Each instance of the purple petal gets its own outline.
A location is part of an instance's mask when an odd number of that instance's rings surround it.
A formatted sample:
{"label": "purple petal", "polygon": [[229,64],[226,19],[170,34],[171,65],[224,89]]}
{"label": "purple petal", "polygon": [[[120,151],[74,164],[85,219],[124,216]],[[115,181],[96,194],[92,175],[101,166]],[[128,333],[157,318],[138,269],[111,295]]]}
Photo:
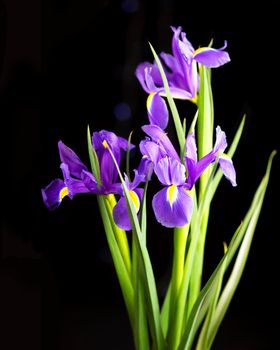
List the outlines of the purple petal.
{"label": "purple petal", "polygon": [[139,147],[141,152],[143,156],[145,156],[151,161],[155,164],[162,158],[168,155],[167,154],[167,153],[163,146],[156,143],[147,138],[147,139],[141,141]]}
{"label": "purple petal", "polygon": [[89,190],[90,192],[94,193],[103,194],[103,190],[101,186],[100,188],[97,182],[92,173],[91,173],[87,171],[83,171],[81,175],[81,178],[84,184]]}
{"label": "purple petal", "polygon": [[201,64],[210,68],[215,68],[225,64],[229,62],[230,60],[229,54],[225,51],[223,51],[226,46],[226,42],[224,47],[220,49],[216,49],[208,47],[205,47],[197,49],[194,53],[193,58],[198,62]]}
{"label": "purple petal", "polygon": [[169,115],[168,109],[164,99],[162,97],[155,93],[151,93],[148,97],[147,101],[147,105],[148,115],[150,123],[158,126],[162,129],[166,128],[168,123]]}
{"label": "purple petal", "polygon": [[89,189],[82,180],[80,180],[72,178],[70,173],[68,165],[64,163],[62,163],[60,167],[63,173],[64,181],[64,182],[67,187],[69,192],[68,195],[71,199],[77,194],[80,193],[87,193],[91,191]]}
{"label": "purple petal", "polygon": [[182,163],[178,161],[175,159],[168,157],[164,157],[156,164],[154,170],[160,182],[165,185],[180,185],[184,184],[186,180],[185,173],[185,168]]}
{"label": "purple petal", "polygon": [[127,187],[131,190],[132,190],[136,189],[141,182],[145,182],[146,180],[146,173],[145,175],[141,173],[138,172],[138,170],[134,169],[134,177],[133,181],[129,183],[129,187]]}
{"label": "purple petal", "polygon": [[186,142],[186,157],[192,160],[196,163],[197,161],[197,149],[195,137],[194,133],[191,133],[187,135]]}
{"label": "purple petal", "polygon": [[145,72],[146,68],[150,68],[152,66],[151,63],[147,62],[146,62],[139,64],[136,69],[135,74],[143,89],[148,93],[152,92],[148,87],[146,83],[146,74]]}
{"label": "purple petal", "polygon": [[[191,198],[183,186],[176,187],[174,190],[173,186],[170,190],[170,186],[163,189],[156,194],[153,198],[152,204],[156,219],[160,223],[166,227],[181,227],[188,223],[190,220],[193,208],[193,203]],[[170,200],[170,192],[173,191],[171,201]]]}
{"label": "purple petal", "polygon": [[[132,227],[127,207],[125,198],[123,197],[122,196],[113,209],[113,216],[114,220],[118,227],[127,231],[131,230],[133,228]],[[134,203],[137,214],[139,212],[141,200],[143,195],[143,191],[142,189],[138,189],[134,191],[130,190],[129,192],[133,203]]]}
{"label": "purple petal", "polygon": [[53,210],[57,208],[60,204],[63,198],[67,195],[68,195],[68,190],[64,182],[60,179],[55,179],[45,188],[41,190],[43,200],[45,204],[48,209]]}
{"label": "purple petal", "polygon": [[121,197],[120,199],[114,207],[113,210],[113,216],[114,220],[118,227],[127,231],[131,230],[131,224],[129,215],[126,203],[126,201],[124,197]]}
{"label": "purple petal", "polygon": [[[189,91],[189,87],[185,88],[182,88],[174,86],[169,86],[170,93],[173,98],[178,99],[184,100],[188,99],[192,99],[194,98],[193,94]],[[166,96],[166,93],[164,88],[160,88],[162,89],[158,89],[158,94],[160,94],[162,96]],[[180,85],[182,85],[181,83]],[[184,82],[185,84],[185,81]]]}
{"label": "purple petal", "polygon": [[221,154],[219,158],[219,164],[226,178],[231,182],[232,186],[237,186],[236,179],[236,172],[232,161],[230,157],[224,154]]}
{"label": "purple petal", "polygon": [[227,144],[225,132],[224,133],[218,125],[216,128],[216,139],[215,144],[213,150],[213,152],[217,154],[219,151],[219,153],[223,153],[227,146]]}
{"label": "purple petal", "polygon": [[163,147],[169,157],[179,160],[180,162],[180,159],[175,149],[172,144],[167,135],[162,129],[155,125],[146,125],[142,127],[142,129],[147,135],[151,137],[153,141],[157,143]]}
{"label": "purple petal", "polygon": [[61,141],[59,141],[58,144],[59,151],[61,162],[67,164],[69,170],[72,175],[78,178],[80,178],[82,171],[85,170],[87,171],[87,167],[83,164],[79,157],[77,156],[73,150],[68,147]]}
{"label": "purple petal", "polygon": [[144,182],[152,180],[151,179],[151,178],[153,171],[154,166],[152,161],[147,156],[143,156],[140,161],[138,168],[138,171],[139,175],[143,175],[144,177]]}

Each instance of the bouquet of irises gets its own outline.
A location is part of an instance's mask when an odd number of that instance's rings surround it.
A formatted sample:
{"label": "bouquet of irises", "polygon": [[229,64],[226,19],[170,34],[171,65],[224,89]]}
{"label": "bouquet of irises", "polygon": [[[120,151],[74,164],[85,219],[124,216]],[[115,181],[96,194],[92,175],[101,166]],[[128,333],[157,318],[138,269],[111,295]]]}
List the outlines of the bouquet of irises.
{"label": "bouquet of irises", "polygon": [[[142,155],[138,165],[132,173],[130,169],[130,151],[135,148],[130,134],[126,140],[110,131],[102,130],[91,134],[89,128],[87,134],[90,170],[70,148],[60,141],[58,145],[63,179],[56,179],[42,190],[43,200],[49,209],[56,209],[65,197],[71,198],[80,193],[90,193],[96,195],[108,243],[128,314],[136,349],[143,350],[153,349],[162,350],[210,349],[220,325],[232,299],[243,272],[268,183],[274,151],[270,156],[266,172],[257,189],[249,209],[243,220],[237,227],[229,243],[224,243],[224,253],[208,281],[202,286],[202,279],[205,243],[211,203],[223,175],[232,186],[236,186],[236,174],[232,159],[239,142],[245,122],[244,116],[226,155],[227,143],[225,132],[219,126],[215,126],[211,85],[211,69],[224,65],[230,61],[226,43],[221,49],[214,49],[211,44],[195,50],[180,27],[173,28],[172,55],[164,52],[158,55],[150,44],[155,61],[141,63],[136,69],[136,76],[147,95],[147,123],[141,128],[146,135],[140,143],[138,148]],[[172,271],[164,299],[160,301],[145,236],[149,235],[149,215],[154,215],[160,225],[173,229],[173,248]],[[181,120],[174,99],[191,101],[196,107],[196,114]],[[154,211],[148,210],[151,206],[146,201],[150,181],[158,181],[161,187],[153,196],[151,205]],[[176,148],[168,136],[168,123],[173,121],[177,137]],[[126,167],[125,171],[120,170],[122,165]]]}

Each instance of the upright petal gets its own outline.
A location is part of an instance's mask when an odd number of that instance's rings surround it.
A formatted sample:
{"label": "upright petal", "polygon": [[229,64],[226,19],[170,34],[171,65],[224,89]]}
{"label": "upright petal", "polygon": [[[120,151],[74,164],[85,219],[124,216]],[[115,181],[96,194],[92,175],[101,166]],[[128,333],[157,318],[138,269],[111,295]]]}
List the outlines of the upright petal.
{"label": "upright petal", "polygon": [[149,120],[151,124],[159,126],[161,129],[165,129],[167,126],[169,118],[169,114],[167,106],[165,101],[159,94],[155,93],[151,93],[148,97],[147,102],[147,108]]}
{"label": "upright petal", "polygon": [[151,63],[147,62],[145,62],[140,64],[139,64],[136,69],[135,74],[137,78],[145,92],[149,93],[153,92],[148,88],[146,81],[146,68],[147,68],[151,67]]}
{"label": "upright petal", "polygon": [[231,182],[232,186],[237,186],[236,179],[236,172],[232,161],[230,157],[225,154],[220,155],[220,156],[218,161],[222,171],[227,179]]}
{"label": "upright petal", "polygon": [[80,176],[83,170],[87,170],[87,168],[73,150],[68,147],[61,141],[59,141],[58,145],[61,162],[67,164],[68,167],[71,174],[77,178],[80,178]]}
{"label": "upright petal", "polygon": [[183,164],[175,159],[168,157],[164,157],[156,164],[154,170],[160,182],[165,185],[176,185],[176,186],[185,184],[186,178],[185,174],[186,170]]}
{"label": "upright petal", "polygon": [[186,142],[186,157],[192,160],[196,163],[197,161],[197,149],[195,137],[194,133],[191,133],[187,135]]}
{"label": "upright petal", "polygon": [[72,199],[76,194],[83,193],[88,193],[91,191],[90,190],[81,179],[76,179],[71,176],[69,168],[67,164],[63,163],[62,163],[60,167],[63,173],[64,181],[65,185],[66,185],[68,190],[68,194],[67,195]]}
{"label": "upright petal", "polygon": [[216,139],[215,144],[213,150],[214,153],[223,153],[227,146],[226,136],[225,132],[221,130],[220,126],[217,126],[216,129]]}
{"label": "upright petal", "polygon": [[140,150],[143,156],[145,156],[151,161],[155,164],[162,158],[168,154],[162,146],[147,138],[146,139],[141,141],[139,145]]}
{"label": "upright petal", "polygon": [[179,160],[180,162],[180,159],[175,149],[167,135],[161,128],[155,125],[143,125],[142,129],[147,135],[151,137],[153,141],[159,144],[163,147],[169,157]]}
{"label": "upright petal", "polygon": [[226,47],[226,41],[224,47],[220,48],[221,49],[216,49],[208,47],[199,48],[194,52],[193,57],[195,60],[201,64],[210,68],[215,68],[225,64],[229,62],[230,60],[229,54],[225,51],[223,51]]}
{"label": "upright petal", "polygon": [[[193,208],[193,203],[191,198],[183,186],[179,186],[170,190],[168,186],[164,188],[156,194],[153,198],[152,205],[157,221],[166,227],[181,227],[187,224],[190,220]],[[176,196],[173,192],[171,200],[170,199],[170,191],[175,191],[176,191]]]}

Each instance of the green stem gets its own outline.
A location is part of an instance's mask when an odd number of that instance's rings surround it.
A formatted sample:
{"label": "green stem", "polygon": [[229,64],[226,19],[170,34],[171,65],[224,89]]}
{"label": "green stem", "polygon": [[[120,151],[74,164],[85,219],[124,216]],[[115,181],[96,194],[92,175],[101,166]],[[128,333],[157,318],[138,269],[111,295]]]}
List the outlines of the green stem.
{"label": "green stem", "polygon": [[104,196],[97,195],[97,200],[99,207],[105,231],[109,247],[113,260],[116,271],[125,302],[129,317],[132,329],[134,329],[134,290],[132,285],[131,276],[129,275],[117,242],[115,236],[111,223],[111,212],[106,204],[106,201]]}
{"label": "green stem", "polygon": [[167,337],[168,349],[175,349],[175,344],[177,343],[177,339],[176,335],[173,331],[173,322],[176,317],[177,310],[176,305],[178,294],[180,289],[184,271],[185,255],[186,245],[188,236],[189,228],[189,224],[179,227],[174,229],[174,249],[173,262],[171,282],[171,289],[169,317],[169,325]]}
{"label": "green stem", "polygon": [[118,245],[122,256],[126,267],[129,274],[131,277],[131,263],[130,250],[127,238],[126,232],[118,227],[115,223],[113,218],[112,215],[112,211],[114,207],[116,204],[116,200],[114,195],[110,194],[105,197],[106,199],[106,204],[111,214],[110,216],[111,224],[113,228]]}
{"label": "green stem", "polygon": [[195,258],[193,265],[192,275],[191,275],[189,292],[188,299],[187,311],[185,315],[185,319],[187,319],[194,304],[200,292],[201,288],[202,276],[204,257],[204,252],[206,236],[208,224],[210,205],[206,209],[201,221],[200,233],[199,234],[199,239],[197,243]]}

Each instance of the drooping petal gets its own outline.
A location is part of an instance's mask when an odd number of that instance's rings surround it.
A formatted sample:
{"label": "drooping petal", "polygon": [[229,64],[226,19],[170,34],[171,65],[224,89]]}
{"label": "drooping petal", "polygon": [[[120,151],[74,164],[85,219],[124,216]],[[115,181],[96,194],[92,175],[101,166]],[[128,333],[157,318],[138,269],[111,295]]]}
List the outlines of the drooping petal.
{"label": "drooping petal", "polygon": [[231,182],[232,186],[237,186],[236,179],[236,172],[232,161],[230,157],[225,154],[223,154],[219,156],[219,160],[218,161],[222,171],[227,179]]}
{"label": "drooping petal", "polygon": [[57,208],[60,204],[63,198],[67,195],[68,195],[68,190],[64,182],[60,179],[55,179],[45,188],[41,190],[43,200],[45,204],[48,209],[53,210]]}
{"label": "drooping petal", "polygon": [[152,204],[156,219],[161,224],[166,227],[181,227],[188,223],[190,220],[193,208],[193,203],[191,198],[183,186],[174,187],[170,188],[172,185],[164,188],[156,194],[153,198]]}
{"label": "drooping petal", "polygon": [[186,180],[185,171],[186,171],[184,165],[180,162],[175,159],[168,157],[164,157],[156,164],[154,170],[160,182],[165,185],[180,185],[184,184]]}
{"label": "drooping petal", "polygon": [[229,62],[230,60],[229,54],[225,51],[223,51],[226,47],[226,41],[225,44],[223,48],[219,49],[209,48],[211,47],[205,47],[197,49],[193,54],[193,58],[198,62],[201,64],[210,68],[215,68],[223,65]]}
{"label": "drooping petal", "polygon": [[68,147],[61,141],[58,141],[58,146],[61,162],[67,164],[68,167],[71,174],[77,178],[80,178],[80,176],[83,170],[87,170],[87,168],[73,150]]}
{"label": "drooping petal", "polygon": [[147,135],[151,137],[153,141],[159,144],[163,147],[169,157],[179,160],[180,162],[180,159],[173,145],[165,132],[159,127],[155,125],[143,125],[142,129]]}
{"label": "drooping petal", "polygon": [[159,126],[161,129],[165,129],[167,126],[169,118],[169,114],[167,106],[165,101],[159,94],[155,93],[151,93],[148,97],[147,102],[147,108],[149,120],[151,124]]}
{"label": "drooping petal", "polygon": [[[114,220],[118,227],[127,231],[131,230],[133,228],[132,227],[127,207],[125,197],[122,196],[117,203],[113,209],[113,216]],[[134,205],[137,214],[139,212],[141,201],[143,194],[143,190],[141,189],[137,189],[135,190],[129,190],[130,197]]]}
{"label": "drooping petal", "polygon": [[114,220],[118,227],[127,231],[131,230],[132,226],[131,225],[130,218],[128,212],[127,206],[126,205],[126,201],[124,197],[121,197],[120,199],[114,207],[113,210],[113,216]]}

